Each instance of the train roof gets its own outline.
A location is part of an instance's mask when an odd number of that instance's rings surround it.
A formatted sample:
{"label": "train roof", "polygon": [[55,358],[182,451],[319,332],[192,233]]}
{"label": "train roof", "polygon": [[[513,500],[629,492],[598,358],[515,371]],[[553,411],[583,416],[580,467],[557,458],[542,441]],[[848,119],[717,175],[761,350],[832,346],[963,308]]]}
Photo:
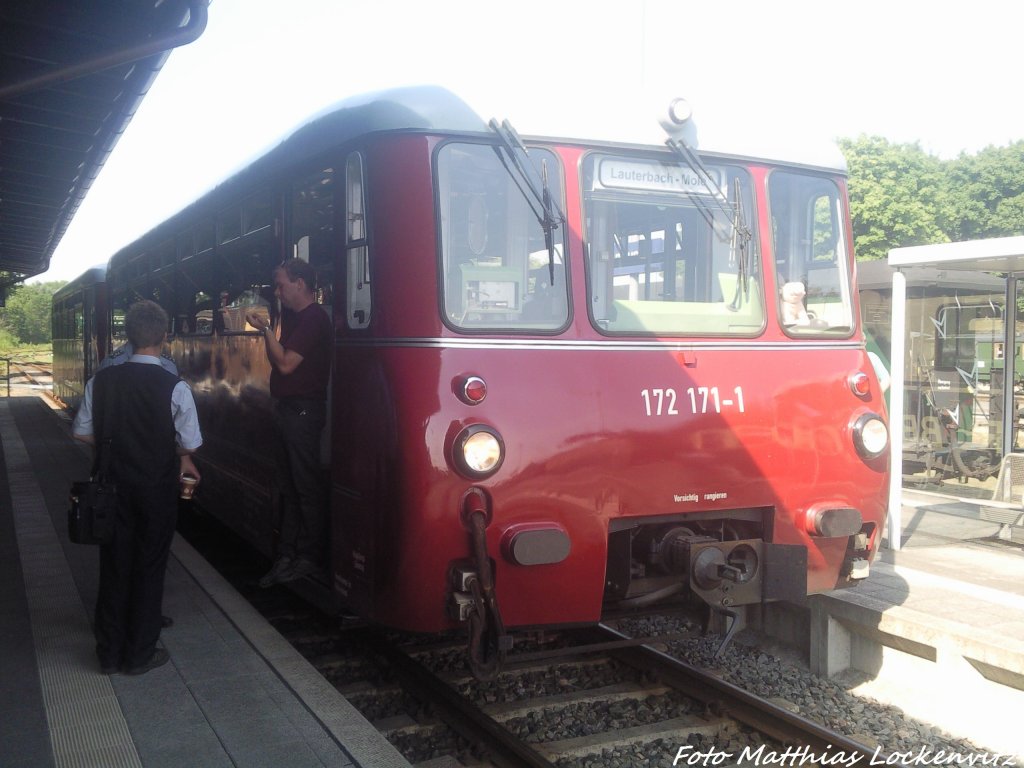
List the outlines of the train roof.
{"label": "train roof", "polygon": [[[443,87],[430,85],[399,88],[367,93],[345,99],[319,112],[276,144],[180,211],[137,240],[144,239],[233,189],[244,189],[257,179],[273,175],[278,169],[313,159],[331,148],[363,135],[385,132],[429,132],[484,136],[494,136],[488,124],[463,100]],[[560,138],[548,135],[530,134],[529,140],[547,143],[568,143],[601,148],[667,151],[655,115],[651,114],[649,122],[653,128],[645,132],[635,131],[626,136],[602,140]],[[824,170],[845,172],[845,162],[836,147],[836,155],[827,160],[820,157],[788,158],[742,153],[718,151],[712,147],[700,147],[700,154],[767,162],[781,162]],[[130,243],[115,254],[114,259],[133,248]]]}
{"label": "train roof", "polygon": [[[413,86],[363,94],[345,99],[316,114],[299,127],[190,204],[135,241],[146,238],[196,208],[232,189],[248,185],[252,179],[272,174],[278,169],[315,158],[319,154],[359,136],[375,133],[404,131],[487,134],[489,130],[485,122],[463,101],[448,90],[438,86]],[[115,254],[114,259],[133,248],[130,243]]]}
{"label": "train roof", "polygon": [[55,292],[53,298],[55,300],[61,299],[78,291],[82,288],[106,282],[106,269],[105,265],[98,265],[90,268],[77,277],[67,283]]}
{"label": "train roof", "polygon": [[463,100],[440,86],[414,86],[367,93],[342,100],[322,110],[238,171],[213,191],[231,183],[234,179],[315,156],[322,152],[358,137],[375,133],[404,131],[458,133],[489,133],[489,127]]}
{"label": "train roof", "polygon": [[[845,157],[835,141],[804,137],[799,140],[793,137],[782,137],[762,132],[755,126],[749,132],[728,136],[724,131],[696,129],[696,150],[701,157],[712,157],[778,165],[795,166],[844,175],[848,169]],[[561,126],[554,120],[548,125],[516,124],[517,129],[527,138],[544,142],[566,143],[583,146],[654,151],[665,151],[667,135],[657,120],[657,112],[636,114],[629,120],[602,131],[600,138],[585,138],[584,129],[571,123]]]}

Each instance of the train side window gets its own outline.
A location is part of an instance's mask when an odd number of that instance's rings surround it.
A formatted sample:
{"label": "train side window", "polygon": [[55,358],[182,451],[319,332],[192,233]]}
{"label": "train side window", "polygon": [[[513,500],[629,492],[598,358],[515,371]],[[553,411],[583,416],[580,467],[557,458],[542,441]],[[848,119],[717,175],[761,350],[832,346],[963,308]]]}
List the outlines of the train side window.
{"label": "train side window", "polygon": [[235,333],[258,332],[256,328],[249,324],[246,320],[246,313],[254,312],[262,316],[267,323],[271,322],[271,303],[270,299],[273,295],[273,287],[268,285],[254,285],[234,295],[228,291],[222,291],[220,295],[219,317],[218,323],[223,332],[228,334]]}
{"label": "train side window", "polygon": [[113,309],[111,319],[111,337],[114,342],[120,344],[127,340],[125,328],[125,309],[121,307],[117,307]]}
{"label": "train side window", "polygon": [[291,211],[291,230],[292,256],[305,259],[317,269],[318,275],[322,275],[332,262],[334,214],[334,168],[325,167],[299,180],[293,188]]}
{"label": "train side window", "polygon": [[367,237],[364,175],[362,158],[359,153],[351,153],[346,162],[346,225],[345,242],[346,264],[346,314],[348,327],[354,329],[365,328],[369,325],[372,306],[371,287],[371,275]]}
{"label": "train side window", "polygon": [[[152,298],[166,310],[169,316],[173,316],[173,303],[176,295],[177,295],[174,270],[165,269],[152,276],[151,289]],[[173,327],[169,329],[169,333],[174,334]]]}
{"label": "train side window", "polygon": [[251,196],[244,202],[242,210],[242,229],[245,234],[249,234],[271,226],[273,222],[273,207],[271,194],[269,190],[264,190]]}
{"label": "train side window", "polygon": [[192,256],[195,252],[195,234],[194,229],[188,228],[178,233],[177,240],[177,261],[182,261]]}
{"label": "train side window", "polygon": [[185,303],[185,311],[177,316],[178,333],[186,335],[210,336],[213,332],[213,321],[214,299],[210,294],[204,291],[197,291],[187,295]]}
{"label": "train side window", "polygon": [[215,226],[212,219],[206,219],[196,226],[194,238],[195,243],[195,247],[192,253],[197,254],[212,250],[215,244]]}
{"label": "train side window", "polygon": [[180,335],[203,336],[212,335],[214,328],[214,313],[220,306],[219,294],[216,289],[217,283],[214,267],[214,260],[212,254],[202,258],[193,258],[184,263],[181,268],[178,296],[180,297],[178,306],[174,308],[174,332]]}
{"label": "train side window", "polygon": [[239,205],[234,205],[220,212],[217,218],[217,223],[216,227],[218,244],[223,244],[240,237],[242,233],[241,228],[241,210]]}
{"label": "train side window", "polygon": [[174,265],[176,252],[174,238],[170,238],[159,244],[152,254],[152,269],[158,269]]}

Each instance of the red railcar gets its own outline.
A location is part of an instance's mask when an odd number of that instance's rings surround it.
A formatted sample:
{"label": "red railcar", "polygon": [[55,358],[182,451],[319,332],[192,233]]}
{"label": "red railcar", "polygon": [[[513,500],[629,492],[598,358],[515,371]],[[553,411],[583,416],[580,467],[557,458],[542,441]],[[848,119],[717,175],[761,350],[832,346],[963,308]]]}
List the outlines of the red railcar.
{"label": "red railcar", "polygon": [[665,120],[672,134],[665,146],[519,138],[508,125],[486,124],[450,93],[428,87],[390,92],[349,101],[311,122],[261,159],[112,259],[109,280],[116,312],[141,295],[162,302],[174,319],[172,352],[197,395],[205,435],[203,495],[211,509],[268,553],[272,546],[279,495],[266,363],[260,339],[241,319],[252,304],[271,304],[269,273],[282,258],[296,253],[319,268],[321,299],[335,322],[335,352],[324,466],[331,486],[331,588],[352,608],[381,625],[432,633],[470,623],[476,670],[491,670],[511,629],[596,623],[608,609],[689,600],[730,616],[742,606],[829,590],[864,577],[879,545],[886,510],[887,450],[884,404],[860,328],[843,168],[695,151],[683,138],[685,118]]}

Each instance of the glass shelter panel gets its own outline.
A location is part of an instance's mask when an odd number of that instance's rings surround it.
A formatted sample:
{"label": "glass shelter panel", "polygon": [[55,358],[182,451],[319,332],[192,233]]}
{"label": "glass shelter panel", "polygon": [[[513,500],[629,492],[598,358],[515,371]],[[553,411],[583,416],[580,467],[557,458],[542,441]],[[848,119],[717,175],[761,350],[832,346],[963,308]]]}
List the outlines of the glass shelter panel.
{"label": "glass shelter panel", "polygon": [[[907,283],[905,339],[903,431],[903,483],[905,488],[923,488],[959,496],[992,499],[1004,449],[1004,424],[1011,423],[1013,451],[1024,452],[1024,436],[1020,435],[1016,417],[1004,419],[1006,386],[1012,386],[1015,413],[1024,405],[1024,368],[1021,363],[1024,326],[1011,316],[1016,338],[1012,349],[1005,348],[1007,313],[1004,278],[979,272],[904,269]],[[890,357],[891,295],[887,286],[861,290],[861,303],[869,349],[874,345],[886,364]],[[1012,370],[1012,385],[1005,371]]]}

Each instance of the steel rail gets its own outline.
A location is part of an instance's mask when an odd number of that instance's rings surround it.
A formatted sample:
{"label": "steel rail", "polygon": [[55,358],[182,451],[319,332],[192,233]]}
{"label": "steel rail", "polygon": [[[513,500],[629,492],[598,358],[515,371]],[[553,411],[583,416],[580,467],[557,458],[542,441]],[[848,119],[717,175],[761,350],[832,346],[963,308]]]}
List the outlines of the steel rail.
{"label": "steel rail", "polygon": [[474,743],[482,743],[489,752],[488,757],[500,768],[554,768],[554,764],[525,742],[515,736],[478,707],[378,633],[368,632],[364,639],[368,648],[385,659],[405,690],[420,700],[431,703],[439,709],[446,724]]}
{"label": "steel rail", "polygon": [[[647,645],[613,649],[609,655],[630,666],[650,673],[681,692],[704,703],[719,714],[733,718],[786,745],[807,746],[820,754],[856,756],[865,763],[876,753],[859,742],[757,696],[735,685]],[[625,639],[629,637],[612,628],[602,624],[593,631],[601,638]],[[890,764],[899,768],[905,768],[904,764]]]}

